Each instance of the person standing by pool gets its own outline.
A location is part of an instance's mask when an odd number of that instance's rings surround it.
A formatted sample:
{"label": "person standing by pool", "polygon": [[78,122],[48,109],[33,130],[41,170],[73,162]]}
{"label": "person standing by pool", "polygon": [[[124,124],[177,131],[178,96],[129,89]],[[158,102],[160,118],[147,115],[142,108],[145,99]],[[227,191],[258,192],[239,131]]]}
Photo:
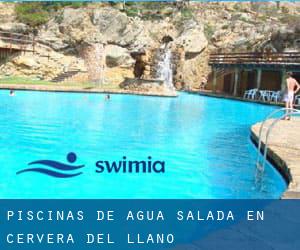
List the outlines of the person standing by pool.
{"label": "person standing by pool", "polygon": [[[287,93],[285,97],[286,107],[288,109],[293,109],[293,105],[295,93],[296,93],[300,90],[300,86],[296,79],[293,78],[293,76],[292,72],[288,72],[287,75],[286,83],[287,85]],[[290,110],[286,110],[286,113],[285,120],[290,120],[290,116],[287,115],[291,112]]]}
{"label": "person standing by pool", "polygon": [[200,90],[204,90],[206,85],[207,85],[207,81],[208,82],[206,77],[204,75],[201,79],[200,88]]}

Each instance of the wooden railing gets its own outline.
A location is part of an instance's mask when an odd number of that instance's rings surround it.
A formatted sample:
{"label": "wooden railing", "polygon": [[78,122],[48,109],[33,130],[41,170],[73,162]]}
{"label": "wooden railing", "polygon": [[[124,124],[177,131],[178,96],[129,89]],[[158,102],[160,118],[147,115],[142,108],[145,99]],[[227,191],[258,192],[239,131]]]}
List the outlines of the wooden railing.
{"label": "wooden railing", "polygon": [[225,53],[211,54],[210,56],[209,63],[210,65],[219,64],[294,64],[299,64],[300,66],[300,52],[286,52],[282,53],[268,52],[255,52],[251,53]]}
{"label": "wooden railing", "polygon": [[0,48],[17,50],[24,51],[34,51],[36,42],[33,36],[25,35],[20,33],[16,33],[10,32],[0,31]]}

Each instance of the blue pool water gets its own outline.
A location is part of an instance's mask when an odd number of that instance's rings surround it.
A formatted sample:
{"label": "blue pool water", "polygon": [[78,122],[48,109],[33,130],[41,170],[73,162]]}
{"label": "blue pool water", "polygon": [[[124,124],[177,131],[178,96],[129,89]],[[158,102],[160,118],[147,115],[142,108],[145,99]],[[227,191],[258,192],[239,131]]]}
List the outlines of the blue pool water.
{"label": "blue pool water", "polygon": [[[256,151],[249,138],[249,129],[252,124],[261,120],[275,107],[187,94],[182,94],[177,98],[166,98],[125,95],[112,95],[110,101],[105,101],[103,94],[88,94],[33,92],[16,92],[15,97],[10,97],[7,91],[0,91],[0,161],[1,169],[0,198],[278,198],[286,188],[284,180],[272,166],[268,165],[264,176],[262,189],[255,186],[255,163]],[[130,160],[146,160],[149,155],[155,160],[165,161],[166,173],[162,174],[96,173],[95,162],[100,160],[119,161],[124,155]],[[66,156],[70,152],[75,152],[77,156],[76,165],[86,165],[80,170],[84,173],[76,177],[65,179],[57,178],[33,172],[29,172],[16,175],[17,171],[27,168],[29,162],[47,159],[67,163]]]}

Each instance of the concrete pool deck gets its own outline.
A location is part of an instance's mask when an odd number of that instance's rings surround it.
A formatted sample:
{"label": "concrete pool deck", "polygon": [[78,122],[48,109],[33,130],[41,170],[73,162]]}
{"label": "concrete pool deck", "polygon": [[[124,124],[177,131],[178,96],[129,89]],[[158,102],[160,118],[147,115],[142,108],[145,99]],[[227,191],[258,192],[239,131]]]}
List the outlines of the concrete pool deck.
{"label": "concrete pool deck", "polygon": [[[282,120],[278,122],[275,126],[270,134],[269,138],[268,147],[268,158],[276,167],[288,182],[288,187],[286,191],[281,198],[286,199],[300,199],[300,118],[294,117],[289,121]],[[259,132],[261,123],[257,123],[251,127],[251,137],[256,144],[258,143]],[[272,118],[266,122],[266,124],[262,132],[262,147],[264,148],[265,145],[266,133],[268,126],[272,122]]]}
{"label": "concrete pool deck", "polygon": [[256,99],[252,100],[253,99],[246,99],[242,97],[226,94],[222,92],[214,92],[207,90],[200,90],[202,91],[196,90],[188,90],[184,92],[186,92],[191,94],[195,94],[203,96],[213,97],[218,98],[227,99],[239,101],[254,103],[257,103],[265,105],[270,105],[283,106],[284,108],[285,104],[282,102],[274,102],[264,101]]}

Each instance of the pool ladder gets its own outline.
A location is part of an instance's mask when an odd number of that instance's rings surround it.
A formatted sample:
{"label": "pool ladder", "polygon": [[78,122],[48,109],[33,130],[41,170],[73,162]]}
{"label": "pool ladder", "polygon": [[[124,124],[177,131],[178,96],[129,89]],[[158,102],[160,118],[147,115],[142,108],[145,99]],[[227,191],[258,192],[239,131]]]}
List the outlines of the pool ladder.
{"label": "pool ladder", "polygon": [[[277,109],[268,115],[262,123],[260,127],[259,134],[258,146],[256,164],[256,174],[255,179],[257,184],[260,180],[261,181],[264,171],[267,158],[268,146],[268,142],[270,134],[275,125],[281,120],[286,117],[286,112],[289,111],[289,112],[288,116],[299,115],[300,115],[300,110],[289,108],[280,108],[282,109]],[[261,161],[262,138],[262,132],[266,124],[267,120],[271,119],[273,116],[278,114],[280,113],[285,113],[283,114],[282,114],[271,122],[271,123],[267,128],[267,130],[265,136],[265,144],[263,152],[263,157]]]}

